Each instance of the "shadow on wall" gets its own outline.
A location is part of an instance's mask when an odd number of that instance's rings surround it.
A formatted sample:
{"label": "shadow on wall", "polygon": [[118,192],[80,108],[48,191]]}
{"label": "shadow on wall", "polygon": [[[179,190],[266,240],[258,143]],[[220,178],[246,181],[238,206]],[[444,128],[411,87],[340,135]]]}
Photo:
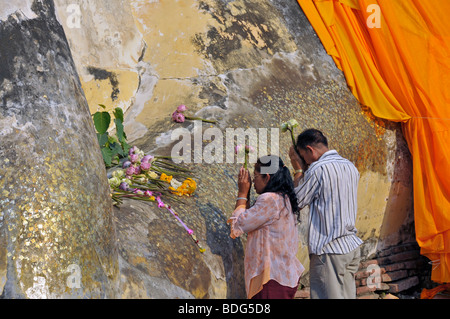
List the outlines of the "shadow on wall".
{"label": "shadow on wall", "polygon": [[233,240],[229,235],[230,231],[229,227],[226,223],[226,217],[218,208],[211,204],[203,204],[196,202],[205,221],[206,231],[206,241],[213,254],[219,255],[221,256],[225,272],[227,287],[227,298],[239,298],[246,299],[246,294],[242,284],[244,281],[244,269],[242,259],[244,255],[244,250],[243,245],[240,239]]}

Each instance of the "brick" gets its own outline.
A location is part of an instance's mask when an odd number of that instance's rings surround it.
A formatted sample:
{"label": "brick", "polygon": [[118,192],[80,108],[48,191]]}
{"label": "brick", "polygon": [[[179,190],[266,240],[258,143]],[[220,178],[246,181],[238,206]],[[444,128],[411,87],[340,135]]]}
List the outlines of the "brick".
{"label": "brick", "polygon": [[390,294],[386,294],[382,299],[399,299],[398,297],[393,295],[389,293]]}
{"label": "brick", "polygon": [[391,247],[387,249],[385,249],[377,253],[378,257],[383,257],[396,254],[401,252],[408,251],[418,251],[421,249],[420,248],[417,243],[407,243],[409,244],[405,244]]}
{"label": "brick", "polygon": [[368,269],[363,269],[363,270],[356,272],[355,277],[356,280],[363,279],[361,278],[366,278],[371,274],[366,270]]}
{"label": "brick", "polygon": [[[379,267],[379,269],[377,270],[373,268],[370,271],[366,268],[359,270],[355,275],[355,279],[363,279],[369,277],[370,275],[374,275],[375,277],[382,274],[386,273],[386,269],[383,267]],[[372,265],[376,265],[376,266],[378,265],[374,264]]]}
{"label": "brick", "polygon": [[423,265],[422,263],[417,260],[412,260],[408,261],[405,261],[404,264],[404,269],[416,269]]}
{"label": "brick", "polygon": [[393,264],[391,263],[396,263],[408,260],[417,259],[420,255],[419,251],[405,251],[407,252],[402,252],[397,254],[384,257],[380,258],[378,258],[378,264],[382,265]]}
{"label": "brick", "polygon": [[360,286],[362,287],[357,287],[356,290],[356,294],[359,295],[363,295],[368,293],[373,292],[376,290],[376,287],[369,288],[368,286]]}
{"label": "brick", "polygon": [[376,286],[376,291],[380,291],[389,290],[390,288],[388,284],[386,283],[380,283],[380,284]]}
{"label": "brick", "polygon": [[369,278],[361,279],[361,283],[360,281],[361,286],[364,285],[368,285],[369,283],[369,286],[376,285],[380,284],[382,281],[382,277],[379,275]]}
{"label": "brick", "polygon": [[406,269],[405,267],[405,263],[403,262],[399,263],[398,263],[387,265],[386,264],[383,268],[385,269],[386,272],[398,271],[396,270]]}
{"label": "brick", "polygon": [[378,260],[374,259],[372,260],[368,260],[360,263],[359,269],[365,269],[370,265],[375,265],[373,264],[377,265],[378,264]]}
{"label": "brick", "polygon": [[[388,284],[381,282],[381,278],[379,276],[378,278],[374,278],[374,280],[370,283],[369,288],[375,288],[374,291],[378,291],[389,290],[389,288]],[[367,286],[367,281],[368,280],[364,279],[359,283],[360,284],[355,286],[359,287]]]}
{"label": "brick", "polygon": [[383,282],[390,282],[398,280],[404,278],[408,276],[408,271],[406,270],[399,270],[397,271],[389,272],[381,275],[382,281]]}
{"label": "brick", "polygon": [[411,269],[406,271],[408,271],[408,277],[412,277],[416,275],[418,275],[422,272],[418,269]]}
{"label": "brick", "polygon": [[415,286],[419,284],[419,279],[416,275],[415,277],[411,277],[390,283],[389,284],[389,288],[390,286],[389,292],[393,293],[397,293],[406,290]]}
{"label": "brick", "polygon": [[355,299],[378,299],[380,298],[378,294],[374,293],[369,293],[367,294],[360,295]]}

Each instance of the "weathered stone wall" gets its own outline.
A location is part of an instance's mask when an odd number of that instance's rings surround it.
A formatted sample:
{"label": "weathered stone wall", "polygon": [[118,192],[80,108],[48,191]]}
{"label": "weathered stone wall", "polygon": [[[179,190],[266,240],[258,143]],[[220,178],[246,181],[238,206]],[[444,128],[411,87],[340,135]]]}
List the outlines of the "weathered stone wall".
{"label": "weathered stone wall", "polygon": [[118,262],[112,217],[112,203],[109,196],[109,188],[92,121],[64,32],[56,17],[52,1],[20,1],[16,4],[8,3],[1,4],[0,9],[8,8],[8,15],[2,10],[0,25],[0,259],[0,296],[8,298],[102,298],[115,296]]}
{"label": "weathered stone wall", "polygon": [[[364,239],[363,259],[375,258],[378,252],[400,244],[414,242],[411,159],[399,126],[375,119],[359,105],[348,89],[344,77],[327,54],[296,1],[266,0],[182,0],[147,1],[131,0],[94,1],[78,0],[55,0],[57,17],[64,29],[90,110],[95,113],[100,102],[110,109],[119,106],[125,110],[125,128],[130,144],[135,144],[147,153],[170,155],[172,148],[177,142],[170,139],[175,128],[184,127],[194,135],[193,123],[176,124],[171,121],[171,114],[179,104],[187,104],[192,115],[219,119],[217,126],[225,134],[227,128],[273,129],[292,117],[298,120],[302,129],[312,127],[321,128],[329,138],[331,147],[355,163],[361,174],[358,197],[359,207],[357,225],[360,237]],[[202,255],[173,218],[153,205],[126,201],[120,209],[114,208],[119,266],[119,290],[116,296],[126,298],[172,298],[176,297],[213,298],[240,298],[245,296],[243,285],[243,255],[245,240],[230,240],[226,220],[233,210],[237,187],[236,177],[240,163],[227,163],[222,163],[193,163],[185,165],[193,169],[198,188],[195,196],[175,206],[178,213],[195,232],[207,251]],[[309,264],[306,243],[306,228],[307,208],[302,213],[303,222],[299,226],[301,243],[298,256],[307,269]],[[288,162],[287,152],[291,142],[288,135],[279,133],[280,156]],[[211,141],[211,137],[201,136],[202,151]],[[1,16],[6,16],[12,11],[5,7]],[[301,282],[308,285],[307,272]]]}

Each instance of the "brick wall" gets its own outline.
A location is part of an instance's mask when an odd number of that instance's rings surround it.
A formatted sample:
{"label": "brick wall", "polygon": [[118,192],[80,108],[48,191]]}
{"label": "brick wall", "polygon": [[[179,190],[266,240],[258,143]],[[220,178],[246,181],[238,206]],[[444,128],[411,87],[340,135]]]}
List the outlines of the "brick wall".
{"label": "brick wall", "polygon": [[356,274],[357,298],[363,299],[372,298],[378,298],[382,295],[387,293],[398,294],[413,288],[418,288],[426,282],[430,275],[428,259],[420,255],[420,249],[416,242],[402,245],[391,247],[387,249],[379,251],[373,259],[362,261]]}

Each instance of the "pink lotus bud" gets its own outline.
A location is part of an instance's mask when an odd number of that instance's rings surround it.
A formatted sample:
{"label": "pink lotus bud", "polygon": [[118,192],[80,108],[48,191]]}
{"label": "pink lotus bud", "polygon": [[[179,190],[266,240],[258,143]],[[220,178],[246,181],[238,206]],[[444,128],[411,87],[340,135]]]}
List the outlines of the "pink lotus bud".
{"label": "pink lotus bud", "polygon": [[129,156],[131,163],[135,163],[139,160],[139,156],[136,154],[133,154],[129,155]]}
{"label": "pink lotus bud", "polygon": [[125,168],[123,169],[130,167],[132,163],[129,161],[125,161],[123,164],[122,168]]}
{"label": "pink lotus bud", "polygon": [[251,146],[246,145],[245,148],[245,152],[248,153],[252,153],[256,150]]}
{"label": "pink lotus bud", "polygon": [[143,157],[141,161],[141,163],[149,162],[150,164],[153,160],[154,158],[155,157],[151,155],[147,155]]}
{"label": "pink lotus bud", "polygon": [[146,162],[142,162],[140,165],[140,169],[143,171],[148,171],[151,167],[151,163]]}
{"label": "pink lotus bud", "polygon": [[178,123],[183,123],[185,120],[185,116],[183,114],[179,113],[176,110],[172,115],[173,122],[174,121]]}
{"label": "pink lotus bud", "polygon": [[133,147],[129,149],[129,155],[134,154],[137,149],[136,145],[135,147],[134,145]]}
{"label": "pink lotus bud", "polygon": [[177,109],[177,112],[182,113],[187,110],[187,107],[184,105],[179,105]]}
{"label": "pink lotus bud", "polygon": [[127,176],[131,176],[135,174],[135,167],[133,166],[131,166],[127,168],[126,173]]}

